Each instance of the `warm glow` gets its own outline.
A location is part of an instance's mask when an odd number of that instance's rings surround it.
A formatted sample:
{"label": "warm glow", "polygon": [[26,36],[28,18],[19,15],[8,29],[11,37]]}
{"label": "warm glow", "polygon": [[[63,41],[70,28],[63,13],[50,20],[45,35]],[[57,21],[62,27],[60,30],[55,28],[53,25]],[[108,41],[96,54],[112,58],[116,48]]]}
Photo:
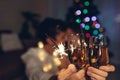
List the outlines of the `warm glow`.
{"label": "warm glow", "polygon": [[55,57],[54,60],[54,62],[56,66],[60,66],[61,64],[61,60],[60,62],[59,58]]}
{"label": "warm glow", "polygon": [[74,49],[73,44],[70,44],[70,49],[72,52],[73,54]]}
{"label": "warm glow", "polygon": [[65,48],[63,44],[61,42],[59,45],[58,43],[58,48],[54,50],[56,51],[53,52],[53,56],[60,56],[62,58],[64,56],[68,56],[67,52],[66,54],[65,52]]}
{"label": "warm glow", "polygon": [[96,63],[97,61],[97,59],[96,58],[92,58],[91,61],[91,63]]}
{"label": "warm glow", "polygon": [[41,61],[45,61],[46,57],[46,54],[44,50],[41,50],[38,55],[38,56],[40,60]]}
{"label": "warm glow", "polygon": [[43,42],[39,41],[38,43],[38,47],[41,48],[45,47],[44,46]]}
{"label": "warm glow", "polygon": [[43,71],[46,72],[50,71],[52,68],[52,64],[48,63],[49,64],[45,64],[43,67]]}

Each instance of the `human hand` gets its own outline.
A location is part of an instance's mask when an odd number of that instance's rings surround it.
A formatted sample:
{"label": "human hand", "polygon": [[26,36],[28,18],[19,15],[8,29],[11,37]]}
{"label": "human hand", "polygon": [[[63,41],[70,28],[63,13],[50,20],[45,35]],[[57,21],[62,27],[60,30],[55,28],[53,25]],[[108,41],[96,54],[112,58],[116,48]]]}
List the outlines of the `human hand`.
{"label": "human hand", "polygon": [[68,79],[71,75],[77,71],[74,65],[72,64],[70,64],[67,69],[64,69],[60,70],[59,74],[58,72],[58,80],[64,80]]}
{"label": "human hand", "polygon": [[67,80],[86,80],[85,77],[85,69],[83,69],[79,70],[79,71],[72,74],[71,75]]}
{"label": "human hand", "polygon": [[100,66],[99,69],[93,67],[89,67],[88,66],[87,75],[91,77],[91,80],[106,80],[107,76],[108,76],[108,72],[112,72],[115,71],[115,67],[112,65],[108,65],[106,66]]}
{"label": "human hand", "polygon": [[108,65],[104,66],[100,66],[99,69],[107,72],[114,72],[115,70],[115,66],[111,65]]}

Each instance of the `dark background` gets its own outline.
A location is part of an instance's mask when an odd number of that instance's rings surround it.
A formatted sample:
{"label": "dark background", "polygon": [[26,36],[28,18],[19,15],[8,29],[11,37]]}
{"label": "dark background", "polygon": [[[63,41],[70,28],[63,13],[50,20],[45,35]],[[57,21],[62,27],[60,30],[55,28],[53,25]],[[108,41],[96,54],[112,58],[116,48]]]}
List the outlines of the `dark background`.
{"label": "dark background", "polygon": [[[35,13],[40,14],[41,17],[38,19],[41,21],[46,17],[50,17],[63,19],[64,21],[66,13],[67,12],[69,7],[72,6],[72,0],[0,0],[0,31],[4,30],[8,30],[12,31],[16,33],[19,33],[22,27],[22,25],[24,21],[23,17],[21,16],[21,12],[24,11],[30,11]],[[120,0],[95,0],[95,3],[98,8],[100,12],[100,15],[98,16],[100,19],[100,23],[101,21],[102,26],[106,28],[106,33],[110,39],[110,44],[109,48],[113,55],[113,56],[110,60],[110,62],[116,66],[116,71],[109,76],[109,80],[120,80],[120,75],[119,77],[120,71],[120,8],[119,10],[120,4]],[[34,33],[34,28],[33,30],[31,26],[30,30],[33,35]],[[2,65],[1,63],[0,65]]]}

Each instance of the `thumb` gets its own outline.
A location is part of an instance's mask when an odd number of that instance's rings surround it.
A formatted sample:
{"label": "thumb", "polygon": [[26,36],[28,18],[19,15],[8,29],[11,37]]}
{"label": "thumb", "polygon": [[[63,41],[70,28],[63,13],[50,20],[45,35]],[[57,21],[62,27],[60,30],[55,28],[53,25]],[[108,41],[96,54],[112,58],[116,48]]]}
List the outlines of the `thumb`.
{"label": "thumb", "polygon": [[74,64],[70,64],[66,70],[73,72],[72,73],[77,71],[75,65]]}
{"label": "thumb", "polygon": [[58,75],[58,80],[64,80],[68,78],[69,78],[69,75],[70,77],[72,73],[73,74],[76,70],[75,66],[72,64],[70,64],[67,69],[62,69]]}

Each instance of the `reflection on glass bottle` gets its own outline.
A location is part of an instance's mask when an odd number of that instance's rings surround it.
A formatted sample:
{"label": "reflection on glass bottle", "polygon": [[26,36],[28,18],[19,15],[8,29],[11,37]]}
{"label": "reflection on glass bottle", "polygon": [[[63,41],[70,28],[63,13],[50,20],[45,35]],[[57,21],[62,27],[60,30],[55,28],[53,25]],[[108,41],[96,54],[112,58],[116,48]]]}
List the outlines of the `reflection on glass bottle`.
{"label": "reflection on glass bottle", "polygon": [[105,36],[102,36],[101,39],[99,46],[100,50],[99,48],[99,52],[101,55],[99,61],[100,65],[107,65],[109,62],[109,57],[108,50],[107,41]]}
{"label": "reflection on glass bottle", "polygon": [[71,34],[71,35],[68,42],[68,46],[69,46],[68,50],[71,50],[68,52],[72,52],[70,54],[69,60],[70,58],[71,63],[75,64],[75,65],[78,70],[83,68],[87,65],[85,64],[88,64],[88,56],[87,47],[86,49],[87,45],[84,39],[83,34],[82,36],[78,34]]}
{"label": "reflection on glass bottle", "polygon": [[97,37],[91,37],[89,41],[89,58],[90,56],[89,60],[90,58],[89,62],[90,60],[90,65],[94,67],[98,67],[99,65],[98,59],[99,55],[99,42]]}
{"label": "reflection on glass bottle", "polygon": [[107,65],[109,61],[108,49],[107,44],[106,38],[103,36],[102,35],[101,39],[98,39],[98,37],[91,37],[89,40],[89,55],[90,59],[89,57],[90,65],[94,67],[98,67],[102,65]]}

